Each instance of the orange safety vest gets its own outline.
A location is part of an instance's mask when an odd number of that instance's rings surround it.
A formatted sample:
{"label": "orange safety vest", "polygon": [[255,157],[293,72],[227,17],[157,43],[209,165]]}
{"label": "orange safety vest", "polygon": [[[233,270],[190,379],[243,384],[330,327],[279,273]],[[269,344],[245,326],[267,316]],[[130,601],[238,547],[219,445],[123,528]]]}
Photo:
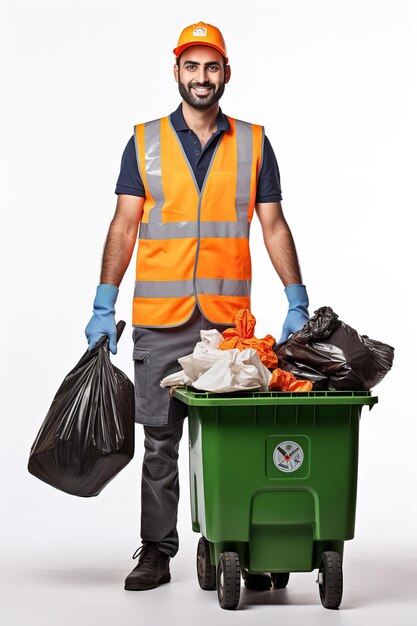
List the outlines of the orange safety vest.
{"label": "orange safety vest", "polygon": [[249,244],[249,231],[254,209],[258,176],[261,166],[265,128],[228,117],[231,129],[221,136],[210,163],[201,192],[178,136],[171,123],[170,118],[166,117],[134,126],[138,166],[145,190],[145,198],[139,236],[136,265],[136,281],[133,302],[133,326],[172,327],[181,325],[191,317],[196,305],[208,320],[214,323],[233,325],[236,313],[242,308],[250,309],[251,263]]}

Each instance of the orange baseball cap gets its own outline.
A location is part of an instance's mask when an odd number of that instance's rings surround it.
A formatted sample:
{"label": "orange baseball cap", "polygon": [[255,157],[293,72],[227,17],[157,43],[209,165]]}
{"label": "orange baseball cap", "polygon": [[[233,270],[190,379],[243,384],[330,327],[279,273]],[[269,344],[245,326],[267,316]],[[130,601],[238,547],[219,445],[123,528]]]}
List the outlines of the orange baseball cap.
{"label": "orange baseball cap", "polygon": [[221,32],[217,27],[200,21],[199,23],[193,24],[183,29],[178,40],[177,46],[173,51],[176,57],[179,57],[183,50],[193,45],[205,45],[213,48],[219,51],[225,58],[228,64],[228,60],[225,42]]}

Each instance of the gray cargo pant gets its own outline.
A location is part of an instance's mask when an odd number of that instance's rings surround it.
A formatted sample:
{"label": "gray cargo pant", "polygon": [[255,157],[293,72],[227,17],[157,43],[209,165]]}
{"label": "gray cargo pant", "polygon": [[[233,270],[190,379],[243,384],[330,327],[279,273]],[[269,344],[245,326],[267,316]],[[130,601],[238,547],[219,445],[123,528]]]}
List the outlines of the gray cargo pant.
{"label": "gray cargo pant", "polygon": [[176,399],[169,400],[169,389],[160,387],[160,382],[164,377],[181,369],[177,359],[193,352],[196,343],[201,340],[200,331],[216,328],[220,332],[233,325],[213,324],[204,317],[196,306],[191,318],[183,325],[172,328],[157,328],[135,327],[133,331],[135,368],[135,421],[144,425],[145,445],[142,472],[141,503],[141,534],[142,543],[146,541],[158,542],[160,550],[172,557],[178,552],[177,514],[179,497],[178,462],[179,445],[183,430],[183,425],[186,414],[186,405]]}

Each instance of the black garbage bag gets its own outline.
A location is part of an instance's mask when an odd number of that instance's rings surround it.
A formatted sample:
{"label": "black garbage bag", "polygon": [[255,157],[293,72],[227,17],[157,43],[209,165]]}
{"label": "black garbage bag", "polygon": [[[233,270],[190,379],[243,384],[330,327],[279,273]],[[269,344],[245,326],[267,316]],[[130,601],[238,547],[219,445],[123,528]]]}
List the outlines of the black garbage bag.
{"label": "black garbage bag", "polygon": [[394,355],[394,348],[381,342],[370,339],[367,335],[362,335],[339,319],[337,314],[329,307],[320,307],[300,331],[294,334],[285,342],[277,344],[273,348],[278,358],[278,367],[290,372],[298,377],[313,381],[313,389],[346,390],[369,390],[381,381],[392,366]]}
{"label": "black garbage bag", "polygon": [[[87,350],[75,367],[69,372],[58,390],[30,451],[28,471],[41,480],[69,494],[86,497],[96,496],[134,456],[134,387],[129,378],[110,362],[108,337],[102,337],[93,351]],[[117,325],[117,340],[123,331],[126,322],[120,321]]]}

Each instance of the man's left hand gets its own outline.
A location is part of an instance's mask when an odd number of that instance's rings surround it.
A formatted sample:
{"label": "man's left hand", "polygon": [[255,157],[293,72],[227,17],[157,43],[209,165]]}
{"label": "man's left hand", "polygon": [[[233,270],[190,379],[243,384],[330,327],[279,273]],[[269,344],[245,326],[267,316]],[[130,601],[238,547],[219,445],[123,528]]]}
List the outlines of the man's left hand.
{"label": "man's left hand", "polygon": [[309,301],[305,285],[300,284],[293,284],[286,287],[285,290],[289,304],[289,309],[283,326],[282,333],[279,343],[286,341],[291,334],[300,330],[309,319],[309,313],[308,311]]}

